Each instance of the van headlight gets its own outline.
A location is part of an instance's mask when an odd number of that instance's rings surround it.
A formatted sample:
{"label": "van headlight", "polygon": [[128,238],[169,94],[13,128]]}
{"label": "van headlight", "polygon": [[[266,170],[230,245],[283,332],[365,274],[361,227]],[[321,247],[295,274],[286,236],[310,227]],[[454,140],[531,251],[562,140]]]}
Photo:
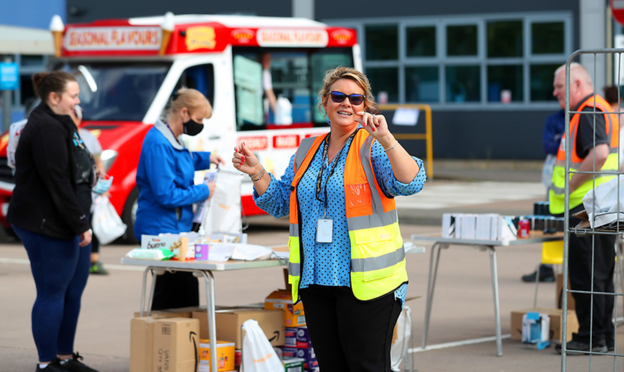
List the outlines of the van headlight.
{"label": "van headlight", "polygon": [[108,149],[103,151],[100,155],[100,158],[103,164],[105,172],[108,172],[109,170],[112,166],[118,155],[118,151]]}

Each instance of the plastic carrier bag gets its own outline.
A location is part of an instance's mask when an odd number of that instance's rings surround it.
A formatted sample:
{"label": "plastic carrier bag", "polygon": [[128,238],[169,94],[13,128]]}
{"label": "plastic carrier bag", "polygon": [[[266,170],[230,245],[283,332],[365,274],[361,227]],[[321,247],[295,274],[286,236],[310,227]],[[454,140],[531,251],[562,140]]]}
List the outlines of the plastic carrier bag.
{"label": "plastic carrier bag", "polygon": [[401,371],[400,367],[402,362],[406,366],[410,365],[408,358],[409,358],[408,349],[411,341],[412,321],[410,306],[404,305],[395,326],[395,333],[392,341],[391,350],[391,371]]}
{"label": "plastic carrier bag", "polygon": [[551,154],[548,154],[543,165],[542,174],[542,182],[546,187],[550,187],[550,186],[552,182],[552,178],[554,166],[556,162],[556,156]]}
{"label": "plastic carrier bag", "polygon": [[19,140],[19,139],[24,128],[27,123],[26,119],[19,121],[14,123],[10,125],[8,145],[7,146],[7,164],[10,168],[15,169],[15,155]]}
{"label": "plastic carrier bag", "polygon": [[615,222],[624,221],[624,176],[621,175],[598,186],[594,189],[590,189],[583,198],[583,204],[586,211],[592,228],[608,225]]}
{"label": "plastic carrier bag", "polygon": [[241,372],[275,372],[284,371],[284,367],[272,346],[256,320],[250,319],[243,323],[242,328],[245,332],[243,341],[242,352],[242,357]]}
{"label": "plastic carrier bag", "polygon": [[202,224],[203,230],[208,233],[214,232],[233,233],[238,233],[242,232],[241,208],[241,173],[233,168],[231,169],[220,167],[215,178],[216,187],[213,195],[208,202]]}
{"label": "plastic carrier bag", "polygon": [[92,226],[94,234],[96,235],[102,245],[108,244],[120,237],[125,233],[127,226],[122,221],[114,208],[106,196],[99,196],[94,201],[94,207],[92,219]]}

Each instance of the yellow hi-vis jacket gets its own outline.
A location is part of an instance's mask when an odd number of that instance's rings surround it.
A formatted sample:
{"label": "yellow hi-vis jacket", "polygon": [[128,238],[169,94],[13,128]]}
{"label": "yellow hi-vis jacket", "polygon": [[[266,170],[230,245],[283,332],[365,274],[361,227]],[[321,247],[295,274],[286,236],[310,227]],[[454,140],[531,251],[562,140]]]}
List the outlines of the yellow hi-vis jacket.
{"label": "yellow hi-vis jacket", "polygon": [[[618,150],[619,136],[618,119],[616,114],[609,114],[605,112],[613,111],[609,103],[599,95],[592,95],[581,104],[576,111],[580,112],[586,107],[595,107],[598,115],[600,110],[604,113],[605,129],[608,138],[609,150],[609,156],[599,171],[604,171],[611,170],[615,171],[619,168],[618,159]],[[565,180],[565,143],[566,139],[564,135],[561,142],[553,172],[549,195],[549,206],[551,214],[559,214],[564,213],[565,206],[564,202]],[[577,113],[571,117],[569,128],[571,144],[572,149],[571,154],[570,171],[577,171],[584,159],[578,156],[576,146],[579,123],[581,114]],[[575,190],[570,193],[569,200],[569,208],[572,209],[582,203],[582,200],[586,193],[594,187],[594,182],[591,177]],[[595,187],[614,178],[614,175],[595,175]],[[571,173],[570,178],[574,175]]]}
{"label": "yellow hi-vis jacket", "polygon": [[[405,254],[402,237],[399,228],[395,200],[385,196],[377,182],[372,168],[371,153],[374,138],[364,130],[357,130],[347,154],[344,175],[344,186],[347,222],[351,247],[351,287],[355,297],[361,300],[372,300],[389,293],[408,281],[405,265]],[[297,197],[297,186],[326,136],[303,139],[296,153],[294,167],[295,175],[291,185],[289,248],[290,253],[289,268],[289,282],[292,286],[293,301],[298,301],[299,287],[304,260],[301,236],[302,232],[300,212]]]}

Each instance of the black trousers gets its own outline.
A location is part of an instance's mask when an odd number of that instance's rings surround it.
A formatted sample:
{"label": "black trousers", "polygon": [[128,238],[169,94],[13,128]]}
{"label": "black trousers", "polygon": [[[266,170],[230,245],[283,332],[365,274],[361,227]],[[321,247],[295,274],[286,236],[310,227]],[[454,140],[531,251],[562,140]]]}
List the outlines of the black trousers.
{"label": "black trousers", "polygon": [[308,288],[301,289],[300,294],[305,310],[306,321],[312,345],[319,363],[320,370],[324,372],[391,372],[390,352],[393,330],[401,311],[400,301],[394,298],[394,291],[378,299],[367,301],[359,301],[353,294],[351,288],[313,285]]}
{"label": "black trousers", "polygon": [[[615,264],[615,235],[591,235],[579,236],[570,233],[569,242],[569,259],[568,264],[571,289],[576,290],[613,293],[614,289],[613,279]],[[612,345],[614,334],[614,327],[612,321],[614,306],[614,295],[595,295],[573,293],[579,325],[579,331],[573,336],[576,341],[587,342],[592,339],[594,343],[604,340]],[[571,217],[570,222],[571,227],[575,226],[581,221]],[[583,204],[571,210],[571,214],[583,210]],[[593,261],[593,289],[592,286],[592,259]],[[592,258],[592,238],[594,249]]]}
{"label": "black trousers", "polygon": [[198,279],[194,277],[192,272],[177,272],[175,273],[165,272],[165,274],[156,276],[156,280],[153,301],[151,310],[160,310],[186,307],[199,306],[199,286]]}

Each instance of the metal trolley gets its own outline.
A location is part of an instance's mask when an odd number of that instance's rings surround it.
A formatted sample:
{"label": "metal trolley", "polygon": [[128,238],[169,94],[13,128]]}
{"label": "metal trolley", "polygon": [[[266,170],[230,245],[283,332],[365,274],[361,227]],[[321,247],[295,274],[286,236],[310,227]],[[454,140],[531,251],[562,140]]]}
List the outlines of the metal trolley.
{"label": "metal trolley", "polygon": [[[623,195],[619,195],[620,182],[624,182],[624,178],[620,179],[623,147],[620,141],[617,155],[620,166],[619,170],[603,171],[596,167],[596,151],[590,151],[587,157],[592,156],[593,165],[591,170],[576,170],[571,168],[571,154],[575,146],[568,139],[565,143],[565,151],[564,228],[564,245],[563,276],[564,290],[562,306],[564,310],[562,314],[563,327],[562,334],[567,334],[568,319],[567,314],[568,305],[567,294],[571,293],[576,297],[580,295],[589,295],[590,300],[589,331],[593,339],[594,333],[594,306],[596,299],[601,300],[599,296],[612,296],[615,304],[613,318],[618,320],[618,313],[617,299],[623,296],[624,281],[622,277],[622,259],[621,254],[624,225],[620,226],[617,220],[624,220],[624,215],[617,213],[616,222],[608,227],[596,227],[594,223],[587,227],[580,224],[574,226],[570,225],[571,214],[570,209],[570,178],[576,174],[583,174],[590,175],[593,183],[592,188],[586,196],[591,195],[595,199],[597,178],[603,176],[615,176],[617,184],[617,211],[624,209]],[[617,320],[614,326],[613,334],[607,336],[608,340],[612,337],[614,351],[593,351],[598,341],[590,341],[589,351],[581,351],[568,349],[568,343],[563,337],[561,347],[561,371],[567,371],[569,366],[575,370],[582,370],[587,367],[589,371],[596,370],[621,370],[624,356],[617,343]],[[624,49],[596,49],[594,50],[578,50],[570,55],[565,65],[565,138],[569,139],[571,134],[570,121],[574,114],[585,115],[592,115],[594,149],[596,145],[596,117],[603,114],[595,108],[591,111],[574,111],[578,107],[570,107],[571,86],[578,80],[572,81],[570,71],[572,61],[583,54],[593,56],[594,68],[587,71],[594,82],[598,72],[596,68],[598,58],[611,59],[617,67],[621,65]],[[570,249],[570,238],[572,234],[591,237],[591,276],[588,290],[568,289]],[[597,249],[614,249],[616,260],[613,277],[613,291],[595,291],[595,281],[596,263],[594,259]],[[616,242],[614,247],[602,247],[598,245],[597,238],[606,235],[616,236]],[[606,113],[616,114],[617,121],[614,126],[619,133],[619,115],[623,113],[620,105]],[[600,94],[602,87],[594,87],[594,94]],[[618,82],[622,72],[617,70],[616,75]],[[588,356],[588,358],[581,358],[574,356],[581,354]],[[595,221],[596,215],[595,211],[590,217]],[[618,102],[622,101],[618,88]]]}

